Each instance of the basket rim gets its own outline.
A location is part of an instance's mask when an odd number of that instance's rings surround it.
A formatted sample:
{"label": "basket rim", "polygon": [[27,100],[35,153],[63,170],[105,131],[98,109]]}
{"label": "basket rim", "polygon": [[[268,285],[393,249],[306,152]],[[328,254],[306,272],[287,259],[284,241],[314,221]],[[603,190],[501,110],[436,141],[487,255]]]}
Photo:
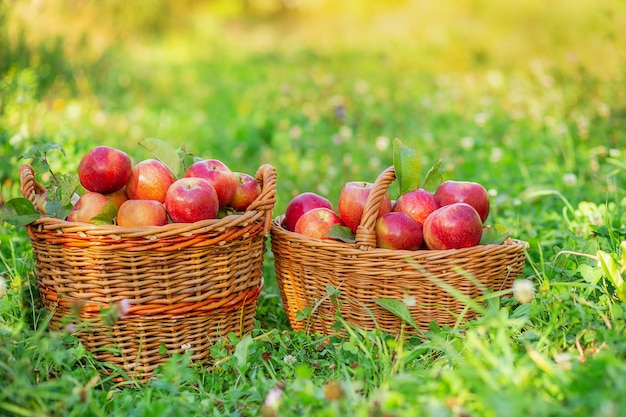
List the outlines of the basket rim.
{"label": "basket rim", "polygon": [[[261,165],[254,176],[261,186],[261,194],[249,206],[246,210],[237,214],[230,214],[218,219],[209,219],[191,223],[170,223],[160,226],[125,227],[113,224],[94,224],[82,222],[71,222],[44,214],[26,226],[30,228],[43,228],[49,230],[57,230],[58,232],[84,234],[91,236],[117,236],[127,238],[156,238],[198,234],[212,232],[223,232],[233,227],[246,227],[264,220],[263,232],[268,233],[270,229],[273,209],[276,203],[276,168],[268,163]],[[20,183],[22,196],[32,202],[41,214],[41,208],[37,207],[36,199],[47,189],[36,180],[33,167],[29,164],[22,164],[19,168]]]}

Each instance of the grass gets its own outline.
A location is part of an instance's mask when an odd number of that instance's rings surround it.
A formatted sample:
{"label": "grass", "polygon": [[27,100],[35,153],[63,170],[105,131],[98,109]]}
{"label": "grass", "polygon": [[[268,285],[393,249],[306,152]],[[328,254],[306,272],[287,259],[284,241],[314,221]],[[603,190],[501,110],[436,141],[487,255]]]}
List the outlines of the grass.
{"label": "grass", "polygon": [[[50,161],[59,172],[75,169],[81,155],[95,143],[123,148],[137,161],[149,155],[137,144],[143,137],[157,137],[206,157],[220,157],[236,170],[253,171],[265,161],[276,165],[279,185],[276,214],[281,214],[290,198],[301,191],[316,191],[335,201],[344,181],[371,180],[392,162],[391,142],[396,136],[421,152],[424,167],[442,159],[447,177],[482,182],[490,191],[493,206],[491,220],[505,225],[530,245],[524,275],[537,291],[528,303],[520,293],[486,297],[478,319],[455,328],[432,329],[423,340],[363,331],[339,320],[348,336],[341,338],[291,331],[282,308],[270,251],[264,263],[265,288],[259,302],[255,332],[241,340],[231,337],[212,347],[213,367],[196,367],[186,355],[175,356],[148,385],[131,380],[117,382],[100,374],[100,365],[70,333],[47,331],[48,312],[40,304],[30,244],[24,229],[0,224],[0,415],[23,416],[187,415],[436,416],[617,416],[623,408],[626,300],[621,298],[626,228],[624,82],[624,6],[587,0],[548,10],[533,2],[520,2],[513,12],[501,3],[460,2],[454,9],[434,2],[391,2],[387,8],[368,1],[331,6],[324,1],[281,10],[272,2],[253,1],[246,12],[236,2],[188,3],[185,9],[157,1],[151,13],[138,13],[123,2],[85,3],[72,12],[82,17],[75,26],[58,24],[66,10],[63,2],[48,2],[42,11],[26,1],[0,6],[3,49],[0,54],[0,182],[3,202],[18,195],[17,170],[21,156],[34,141],[61,143],[67,154],[51,153]],[[543,25],[525,25],[539,17]]]}

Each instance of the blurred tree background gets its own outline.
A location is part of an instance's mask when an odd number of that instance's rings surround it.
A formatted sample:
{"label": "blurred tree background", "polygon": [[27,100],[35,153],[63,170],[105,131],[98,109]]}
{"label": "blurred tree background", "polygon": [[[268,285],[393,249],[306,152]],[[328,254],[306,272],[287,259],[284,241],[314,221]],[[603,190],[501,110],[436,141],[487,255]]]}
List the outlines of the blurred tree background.
{"label": "blurred tree background", "polygon": [[[338,179],[363,177],[369,180],[390,162],[389,139],[398,136],[423,149],[426,160],[452,155],[466,136],[487,151],[502,143],[514,149],[513,142],[526,140],[518,130],[525,123],[544,129],[558,128],[560,119],[566,116],[580,136],[593,135],[593,118],[605,118],[609,102],[613,132],[602,132],[605,141],[623,126],[626,52],[626,2],[603,0],[554,1],[456,0],[343,0],[198,0],[129,2],[124,0],[11,0],[0,3],[0,148],[3,160],[0,176],[4,198],[15,193],[16,156],[35,140],[53,140],[66,146],[71,160],[94,143],[124,146],[150,135],[235,160],[247,160],[249,164],[234,169],[248,170],[262,162],[275,161],[300,176],[286,175],[283,188],[293,194],[313,186],[321,193],[336,193]],[[468,179],[480,180],[480,164],[463,168]],[[545,148],[525,156],[544,165]],[[561,112],[579,112],[581,101],[587,103],[593,116]],[[332,146],[338,152],[319,158],[319,151]],[[587,85],[583,90],[570,88],[577,83]],[[556,102],[567,102],[565,106],[550,106]],[[319,174],[318,182],[306,177]]]}

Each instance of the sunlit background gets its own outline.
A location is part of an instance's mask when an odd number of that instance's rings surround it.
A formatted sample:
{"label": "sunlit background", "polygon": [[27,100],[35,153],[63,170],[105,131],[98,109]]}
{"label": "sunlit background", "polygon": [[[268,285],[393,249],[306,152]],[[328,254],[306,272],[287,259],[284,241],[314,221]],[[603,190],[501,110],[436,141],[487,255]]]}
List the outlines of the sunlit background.
{"label": "sunlit background", "polygon": [[[499,164],[520,165],[502,185],[516,184],[518,191],[543,183],[562,183],[563,171],[592,179],[595,158],[623,145],[624,71],[626,60],[626,3],[602,0],[554,1],[457,0],[392,0],[388,1],[272,0],[160,1],[14,0],[2,5],[2,46],[0,53],[2,152],[11,162],[2,166],[3,194],[16,192],[11,186],[20,154],[34,140],[59,142],[67,148],[69,166],[93,143],[121,146],[137,159],[148,156],[136,144],[142,137],[158,137],[202,155],[230,160],[234,169],[252,171],[264,161],[275,164],[283,178],[279,208],[290,195],[309,189],[336,197],[340,183],[349,179],[371,180],[391,162],[390,143],[395,136],[422,151],[426,165],[443,157],[450,174],[486,182],[491,188],[502,186],[492,173]],[[552,175],[540,181],[532,175],[538,166]],[[576,144],[588,140],[583,150]]]}

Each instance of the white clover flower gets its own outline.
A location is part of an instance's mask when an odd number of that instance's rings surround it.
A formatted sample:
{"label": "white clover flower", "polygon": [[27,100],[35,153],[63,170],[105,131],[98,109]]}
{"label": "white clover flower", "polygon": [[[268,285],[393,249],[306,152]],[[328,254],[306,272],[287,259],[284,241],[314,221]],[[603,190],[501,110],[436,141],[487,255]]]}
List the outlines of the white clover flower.
{"label": "white clover flower", "polygon": [[127,315],[131,307],[130,300],[126,299],[124,299],[119,302],[120,303],[116,303],[116,307],[118,315],[119,318],[122,319]]}
{"label": "white clover flower", "polygon": [[465,150],[469,150],[473,149],[475,143],[475,139],[474,138],[469,136],[464,136],[466,137],[461,138],[460,143],[461,148]]}
{"label": "white clover flower", "polygon": [[535,286],[533,282],[527,279],[516,279],[513,284],[513,293],[514,297],[519,303],[523,304],[531,302],[535,296]]}
{"label": "white clover flower", "polygon": [[403,303],[408,307],[415,307],[417,303],[415,297],[405,294],[403,297]]}
{"label": "white clover flower", "polygon": [[388,149],[390,144],[390,140],[388,137],[382,136],[378,136],[375,141],[375,145],[377,150],[382,151],[384,151]]}
{"label": "white clover flower", "polygon": [[283,362],[286,364],[290,365],[296,362],[296,357],[292,355],[287,355],[283,358]]}
{"label": "white clover flower", "polygon": [[265,399],[264,404],[266,406],[272,408],[276,408],[280,402],[282,398],[283,391],[281,389],[277,388],[272,388],[268,393]]}
{"label": "white clover flower", "polygon": [[491,149],[490,158],[490,162],[495,163],[500,162],[504,154],[502,148],[498,147],[494,147],[492,148]]}
{"label": "white clover flower", "polygon": [[577,181],[577,176],[573,173],[567,173],[563,175],[563,180],[564,184],[568,187],[572,187],[576,185]]}

